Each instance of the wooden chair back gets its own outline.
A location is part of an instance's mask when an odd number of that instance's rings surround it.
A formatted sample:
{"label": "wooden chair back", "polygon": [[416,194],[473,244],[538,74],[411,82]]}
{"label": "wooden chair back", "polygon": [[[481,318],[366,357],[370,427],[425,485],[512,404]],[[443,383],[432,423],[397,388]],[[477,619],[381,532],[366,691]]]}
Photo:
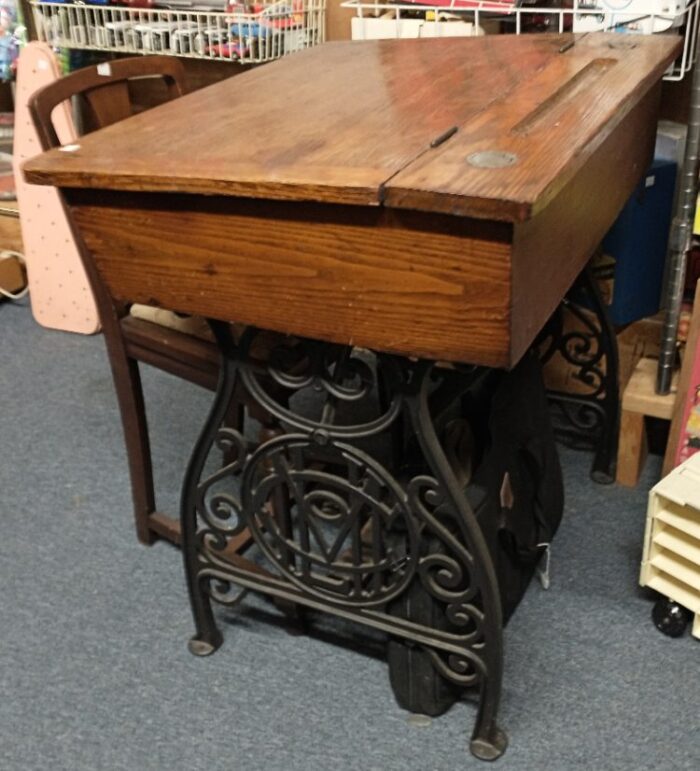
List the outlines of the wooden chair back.
{"label": "wooden chair back", "polygon": [[175,57],[155,55],[120,59],[80,69],[37,91],[29,100],[30,113],[44,151],[61,145],[52,121],[52,114],[57,105],[78,96],[82,101],[81,120],[81,133],[85,134],[97,129],[105,127],[131,116],[136,111],[130,90],[130,83],[145,78],[159,78],[164,84],[167,91],[165,101],[185,95],[185,70],[181,62]]}
{"label": "wooden chair back", "polygon": [[[115,301],[101,281],[83,245],[79,245],[81,259],[97,303],[122,419],[131,479],[135,521],[139,540],[150,544],[158,536],[179,543],[179,525],[177,520],[157,511],[147,421],[138,363],[143,361],[197,383],[213,387],[218,369],[218,355],[213,343],[191,339],[187,335],[129,316],[129,303]],[[177,58],[157,55],[120,59],[85,68],[54,81],[35,91],[27,100],[27,108],[35,127],[40,148],[46,151],[61,145],[54,123],[61,113],[57,107],[76,98],[80,100],[80,124],[72,136],[82,135],[125,119],[145,106],[132,96],[142,97],[147,90],[151,107],[156,95],[161,102],[185,95],[185,69]],[[64,220],[69,221],[70,211],[59,202]],[[159,86],[156,94],[152,85]]]}

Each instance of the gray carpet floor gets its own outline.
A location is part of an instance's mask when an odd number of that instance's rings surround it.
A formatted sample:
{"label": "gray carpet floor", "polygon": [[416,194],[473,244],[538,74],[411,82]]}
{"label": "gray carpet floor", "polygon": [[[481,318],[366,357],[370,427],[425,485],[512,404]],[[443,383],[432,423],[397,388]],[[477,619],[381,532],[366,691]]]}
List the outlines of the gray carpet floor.
{"label": "gray carpet floor", "polygon": [[[385,662],[375,649],[360,644],[361,634],[317,624],[310,635],[298,635],[264,599],[247,600],[239,610],[218,613],[226,642],[212,658],[196,659],[185,649],[192,627],[179,551],[164,542],[149,548],[137,544],[130,517],[130,497],[124,449],[102,339],[50,332],[34,324],[27,306],[1,303],[0,314],[0,771],[47,769],[230,771],[298,769],[356,771],[450,770],[487,767],[467,754],[467,742],[476,710],[463,702],[425,727],[414,726],[392,698]],[[700,769],[700,646],[690,635],[673,641],[656,631],[650,621],[651,600],[637,587],[647,492],[659,476],[659,458],[651,458],[637,490],[599,486],[589,481],[590,455],[562,450],[567,496],[565,518],[553,549],[551,590],[533,584],[505,632],[506,664],[501,720],[510,737],[509,750],[494,767],[506,769]],[[209,404],[209,393],[149,369],[145,376],[161,507],[174,513],[186,457]]]}

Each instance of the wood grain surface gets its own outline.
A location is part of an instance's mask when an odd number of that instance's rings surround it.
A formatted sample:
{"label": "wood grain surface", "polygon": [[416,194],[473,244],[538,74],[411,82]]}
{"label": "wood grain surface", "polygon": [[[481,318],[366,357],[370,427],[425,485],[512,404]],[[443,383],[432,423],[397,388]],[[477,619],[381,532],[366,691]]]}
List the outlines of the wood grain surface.
{"label": "wood grain surface", "polygon": [[[519,46],[526,50],[531,36],[516,37],[508,54],[521,65],[520,78],[515,88],[493,94],[480,113],[463,125],[450,141],[422,156],[387,183],[384,201],[386,206],[447,212],[454,214],[523,221],[542,211],[624,120],[626,115],[660,78],[681,47],[678,36],[624,36],[599,34],[575,36],[575,44],[567,49],[562,41],[573,36],[548,36],[551,52],[544,65],[536,68],[519,56]],[[481,168],[474,165],[477,153],[502,152],[514,156],[514,163],[500,168]],[[633,144],[637,138],[629,135],[628,141]]]}
{"label": "wood grain surface", "polygon": [[[230,79],[85,137],[76,152],[51,151],[24,166],[29,180],[61,186],[90,254],[113,297],[295,334],[409,355],[507,367],[515,364],[558,303],[627,199],[650,157],[658,100],[657,84],[680,44],[677,37],[601,35],[539,35],[329,44]],[[468,159],[482,150],[512,153],[515,162],[502,168],[476,168]]]}
{"label": "wood grain surface", "polygon": [[[545,205],[605,139],[639,98],[661,75],[680,45],[678,36],[623,36],[602,33],[584,36],[560,35],[491,36],[452,39],[339,42],[317,47],[201,90],[82,139],[80,149],[70,153],[57,150],[24,165],[28,181],[96,188],[184,192],[370,205],[377,204],[519,221]],[[502,149],[517,154],[518,163],[506,169],[477,169],[467,165],[466,156],[484,149]]]}
{"label": "wood grain surface", "polygon": [[514,226],[512,259],[511,362],[518,361],[584,267],[634,190],[652,158],[656,131],[656,118],[660,94],[660,84],[656,84],[636,105],[598,147],[596,152],[558,193],[545,209],[531,219]]}
{"label": "wood grain surface", "polygon": [[0,250],[10,250],[24,252],[17,203],[16,201],[0,201]]}
{"label": "wood grain surface", "polygon": [[183,312],[252,324],[273,330],[400,353],[503,366],[509,366],[508,350],[510,310],[510,224],[386,210],[377,207],[317,206],[311,204],[260,202],[245,199],[69,190],[67,196],[78,228],[112,296]]}

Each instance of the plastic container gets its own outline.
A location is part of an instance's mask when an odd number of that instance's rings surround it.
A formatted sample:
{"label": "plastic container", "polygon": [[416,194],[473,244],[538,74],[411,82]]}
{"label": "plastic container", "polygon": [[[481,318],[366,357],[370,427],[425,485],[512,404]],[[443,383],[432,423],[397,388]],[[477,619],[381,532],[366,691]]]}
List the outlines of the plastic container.
{"label": "plastic container", "polygon": [[640,585],[652,588],[693,615],[692,635],[700,639],[700,454],[696,454],[675,469],[650,490],[640,580]]}

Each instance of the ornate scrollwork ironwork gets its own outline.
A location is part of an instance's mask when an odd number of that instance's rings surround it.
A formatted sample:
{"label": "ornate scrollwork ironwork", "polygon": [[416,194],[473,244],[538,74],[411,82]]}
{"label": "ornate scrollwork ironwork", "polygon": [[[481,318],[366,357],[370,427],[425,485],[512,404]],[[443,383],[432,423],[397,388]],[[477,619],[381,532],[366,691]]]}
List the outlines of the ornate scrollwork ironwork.
{"label": "ornate scrollwork ironwork", "polygon": [[[501,642],[500,607],[489,555],[475,519],[437,439],[430,414],[429,395],[440,401],[460,398],[459,371],[436,371],[433,365],[310,340],[284,339],[272,348],[263,366],[250,355],[257,334],[249,329],[237,347],[221,324],[211,323],[225,356],[217,399],[193,456],[184,488],[182,516],[183,548],[197,632],[190,649],[199,655],[209,655],[222,641],[210,608],[210,600],[233,606],[241,599],[237,587],[261,590],[287,601],[317,608],[369,625],[428,650],[438,673],[460,686],[482,684],[482,704],[474,734],[475,740],[489,744],[497,733],[499,753],[505,745],[494,725],[501,677]],[[279,434],[254,444],[237,431],[221,427],[228,402],[240,382],[257,404],[280,422]],[[444,615],[445,623],[436,628],[418,618],[395,615],[390,610],[403,593],[420,585]],[[248,568],[229,553],[232,542],[247,529],[265,561]],[[223,450],[227,463],[212,473],[204,473],[211,448]],[[378,436],[388,436],[390,452]]]}
{"label": "ornate scrollwork ironwork", "polygon": [[211,599],[222,605],[229,607],[235,607],[244,599],[249,591],[241,588],[232,581],[217,577],[204,576],[200,582],[204,589]]}
{"label": "ornate scrollwork ironwork", "polygon": [[[360,349],[308,340],[286,340],[272,349],[265,369],[242,368],[240,374],[245,387],[254,399],[285,426],[302,432],[321,431],[335,437],[358,438],[383,432],[397,417],[401,410],[402,393],[393,388],[400,377],[398,365],[391,357],[375,360],[372,367],[367,360],[370,354]],[[367,407],[373,403],[366,398],[378,389],[380,378],[393,390],[392,397],[384,409],[375,410],[361,423],[354,422],[357,406]],[[281,403],[265,384],[266,379],[289,391],[291,396],[305,402],[302,408],[293,409]],[[251,329],[242,341],[243,351],[249,349],[255,338],[255,331]],[[302,412],[303,407],[309,413],[315,408],[319,414],[315,416]],[[352,411],[344,408],[353,407]]]}
{"label": "ornate scrollwork ironwork", "polygon": [[556,399],[552,397],[551,402],[558,411],[560,419],[553,422],[559,429],[559,436],[568,446],[578,449],[594,449],[604,429],[607,418],[607,414],[601,405],[594,403],[583,402],[574,399],[568,400],[562,397]]}
{"label": "ornate scrollwork ironwork", "polygon": [[586,387],[588,399],[597,399],[604,395],[606,385],[605,372],[603,368],[606,351],[600,336],[601,331],[593,322],[591,316],[575,304],[567,299],[560,305],[560,313],[568,313],[576,319],[581,328],[562,334],[559,344],[558,349],[565,360],[576,368],[574,375],[577,381]]}
{"label": "ornate scrollwork ironwork", "polygon": [[595,454],[591,476],[596,481],[606,483],[614,480],[619,421],[618,367],[616,339],[594,277],[588,269],[583,272],[541,333],[537,343],[542,361],[545,365],[559,358],[570,371],[572,387],[558,382],[549,385],[549,399],[555,410],[553,414],[555,431],[560,441],[571,447],[593,449]]}
{"label": "ornate scrollwork ironwork", "polygon": [[240,496],[231,490],[216,489],[218,484],[239,474],[244,467],[248,453],[247,444],[243,436],[234,429],[223,427],[218,430],[215,442],[218,449],[229,454],[233,459],[200,482],[197,488],[197,513],[212,531],[222,537],[232,537],[242,532],[247,523],[241,508]]}
{"label": "ornate scrollwork ironwork", "polygon": [[[247,463],[242,480],[242,500],[255,541],[274,566],[301,590],[328,600],[365,608],[384,604],[402,591],[411,579],[415,568],[418,537],[417,527],[406,506],[405,495],[391,475],[370,456],[344,443],[333,443],[327,437],[319,444],[318,430],[311,437],[293,434],[274,439],[262,445]],[[275,511],[275,501],[286,501],[286,512]]]}
{"label": "ornate scrollwork ironwork", "polygon": [[471,651],[465,651],[458,653],[446,654],[431,648],[426,648],[434,667],[445,678],[456,685],[466,688],[476,685],[483,676],[485,668],[482,659]]}
{"label": "ornate scrollwork ironwork", "polygon": [[476,603],[479,586],[473,575],[474,558],[458,534],[458,524],[443,492],[432,477],[418,476],[407,485],[411,510],[425,523],[426,530],[437,543],[419,560],[418,571],[423,587],[434,599],[443,604],[446,617],[450,623],[460,634],[464,643],[475,644],[482,636],[483,613]]}

